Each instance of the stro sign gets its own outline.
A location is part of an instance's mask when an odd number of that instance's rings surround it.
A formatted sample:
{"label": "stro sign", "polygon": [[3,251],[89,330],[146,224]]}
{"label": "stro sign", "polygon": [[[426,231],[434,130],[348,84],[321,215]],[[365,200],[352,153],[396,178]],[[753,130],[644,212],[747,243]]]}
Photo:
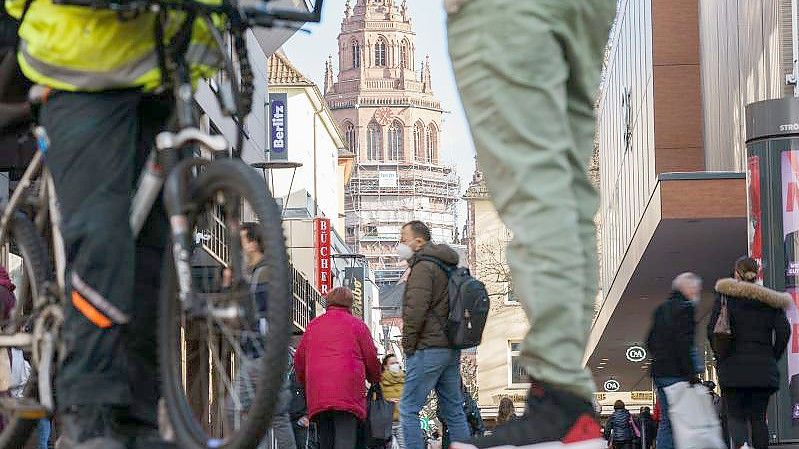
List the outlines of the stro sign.
{"label": "stro sign", "polygon": [[639,346],[630,346],[626,351],[626,358],[631,362],[640,362],[646,359],[647,355],[646,351],[643,347]]}
{"label": "stro sign", "polygon": [[605,391],[610,392],[615,392],[619,390],[620,389],[620,385],[618,381],[613,379],[612,379],[605,381],[604,386]]}

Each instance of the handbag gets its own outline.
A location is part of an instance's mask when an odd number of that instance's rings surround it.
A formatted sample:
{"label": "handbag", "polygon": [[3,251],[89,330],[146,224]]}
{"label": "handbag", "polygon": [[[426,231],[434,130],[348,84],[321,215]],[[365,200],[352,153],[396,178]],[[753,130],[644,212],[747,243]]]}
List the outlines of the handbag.
{"label": "handbag", "polygon": [[676,449],[727,449],[722,436],[722,428],[707,387],[700,384],[692,385],[688,382],[679,382],[664,388],[667,400],[669,416],[671,423]]}
{"label": "handbag", "polygon": [[370,387],[368,394],[367,409],[367,417],[365,425],[365,433],[366,447],[370,447],[383,446],[391,440],[392,434],[394,403],[385,400],[380,384],[375,384]]}
{"label": "handbag", "polygon": [[727,299],[725,296],[721,296],[721,305],[719,314],[713,329],[713,348],[716,355],[717,359],[722,359],[727,357],[731,351],[733,339],[733,333],[730,321]]}

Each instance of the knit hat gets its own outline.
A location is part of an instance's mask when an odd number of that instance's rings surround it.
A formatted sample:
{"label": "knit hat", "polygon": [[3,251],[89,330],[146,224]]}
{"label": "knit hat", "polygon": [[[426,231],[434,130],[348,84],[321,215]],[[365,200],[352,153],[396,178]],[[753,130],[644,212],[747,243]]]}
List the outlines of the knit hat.
{"label": "knit hat", "polygon": [[351,309],[353,302],[353,295],[352,291],[348,288],[344,287],[336,287],[328,293],[326,297],[327,303],[327,307],[334,306],[345,307],[343,308]]}

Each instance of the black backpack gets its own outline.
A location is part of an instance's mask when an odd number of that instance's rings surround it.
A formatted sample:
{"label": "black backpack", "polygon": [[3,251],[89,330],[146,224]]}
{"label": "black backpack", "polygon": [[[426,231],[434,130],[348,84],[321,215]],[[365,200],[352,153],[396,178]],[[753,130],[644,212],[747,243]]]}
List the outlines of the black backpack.
{"label": "black backpack", "polygon": [[[429,261],[434,263],[447,274],[449,281],[448,287],[449,313],[446,322],[442,324],[452,347],[456,349],[464,349],[478,346],[481,342],[482,334],[487,320],[490,307],[490,300],[484,284],[472,276],[468,268],[447,264],[437,258],[430,256],[419,256],[416,261]],[[439,317],[443,322],[445,317]]]}

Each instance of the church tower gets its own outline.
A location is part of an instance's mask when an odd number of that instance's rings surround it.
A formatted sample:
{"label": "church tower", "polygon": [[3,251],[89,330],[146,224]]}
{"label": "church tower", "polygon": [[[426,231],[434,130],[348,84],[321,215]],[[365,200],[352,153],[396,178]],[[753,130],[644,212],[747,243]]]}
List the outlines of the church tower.
{"label": "church tower", "polygon": [[356,166],[346,194],[346,240],[357,252],[367,256],[380,284],[389,284],[397,281],[407,266],[397,258],[395,250],[402,224],[412,220],[421,220],[430,226],[434,243],[452,243],[456,233],[455,205],[459,197],[459,182],[452,169],[440,163],[442,107],[433,92],[429,57],[417,61],[414,32],[406,1],[388,0],[357,0],[354,6],[347,0],[338,41],[338,72],[335,78],[332,60],[325,64],[325,98],[345,136],[348,147],[356,156]]}

